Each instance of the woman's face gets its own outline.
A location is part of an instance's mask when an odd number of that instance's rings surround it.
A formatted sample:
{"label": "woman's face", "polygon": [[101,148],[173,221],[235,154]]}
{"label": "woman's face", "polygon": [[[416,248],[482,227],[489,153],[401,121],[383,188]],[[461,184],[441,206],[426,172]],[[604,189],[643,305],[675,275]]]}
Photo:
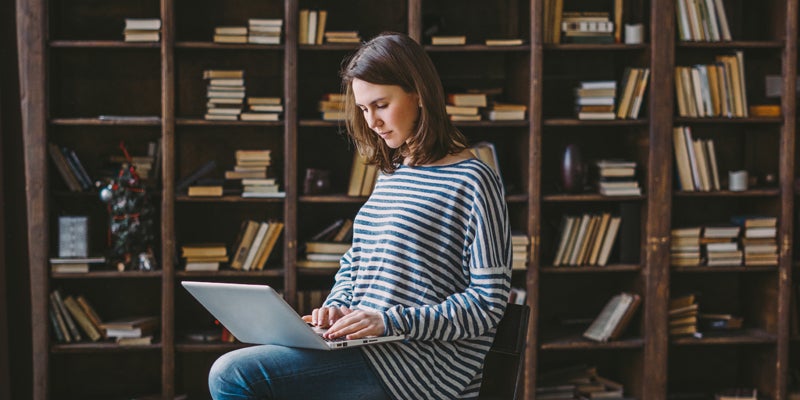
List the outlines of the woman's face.
{"label": "woman's face", "polygon": [[386,142],[389,147],[395,149],[400,147],[410,139],[415,131],[420,112],[419,99],[416,94],[406,92],[398,85],[382,85],[374,84],[358,79],[353,79],[351,84],[356,106],[360,108],[367,125]]}

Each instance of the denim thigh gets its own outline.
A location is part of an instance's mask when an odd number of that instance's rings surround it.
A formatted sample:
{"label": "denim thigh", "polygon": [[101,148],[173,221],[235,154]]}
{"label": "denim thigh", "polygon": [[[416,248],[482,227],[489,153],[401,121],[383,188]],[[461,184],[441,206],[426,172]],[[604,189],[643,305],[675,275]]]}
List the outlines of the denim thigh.
{"label": "denim thigh", "polygon": [[341,399],[384,400],[390,398],[385,392],[379,379],[374,373],[363,356],[361,350],[355,348],[327,351],[292,348],[274,345],[260,345],[235,350],[220,357],[213,365],[209,374],[209,387],[212,397],[216,400],[245,399],[323,399],[328,400]]}

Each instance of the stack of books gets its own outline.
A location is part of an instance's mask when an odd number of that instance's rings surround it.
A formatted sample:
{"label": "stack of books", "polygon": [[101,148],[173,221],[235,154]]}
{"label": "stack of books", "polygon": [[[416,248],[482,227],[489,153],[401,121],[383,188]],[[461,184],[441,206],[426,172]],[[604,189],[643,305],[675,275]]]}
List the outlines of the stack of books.
{"label": "stack of books", "polygon": [[351,167],[350,179],[349,179],[347,195],[350,196],[369,196],[371,193],[377,181],[379,173],[377,166],[372,164],[366,164],[366,158],[357,151],[355,151]]}
{"label": "stack of books", "polygon": [[577,114],[578,119],[585,120],[612,120],[616,118],[616,114],[614,110],[615,103],[617,82],[613,80],[594,80],[592,81],[582,81],[574,91]]}
{"label": "stack of books", "polygon": [[326,29],[327,15],[327,10],[299,9],[298,28],[298,44],[318,45],[323,44],[324,34]]}
{"label": "stack of books", "polygon": [[675,66],[676,99],[679,115],[683,117],[748,117],[749,112],[746,87],[744,54],[740,49],[728,54],[718,54],[713,63],[684,66]]}
{"label": "stack of books", "polygon": [[491,121],[508,121],[525,120],[527,108],[527,106],[523,104],[500,103],[494,102],[485,110],[485,117]]}
{"label": "stack of books", "polygon": [[681,228],[674,228],[671,230],[670,253],[670,265],[674,267],[699,266],[702,262],[701,253],[701,237],[702,227],[683,227]]}
{"label": "stack of books", "polygon": [[578,216],[564,215],[561,222],[560,235],[553,262],[553,266],[567,265],[572,266],[602,266],[606,265],[616,239],[621,222],[621,217],[606,213],[596,214],[586,213]]}
{"label": "stack of books", "polygon": [[204,70],[203,79],[207,80],[207,111],[205,115],[205,119],[210,120],[238,120],[242,111],[242,107],[245,96],[244,70]]}
{"label": "stack of books", "polygon": [[271,149],[242,150],[235,150],[235,162],[234,169],[225,171],[225,179],[230,180],[253,179],[263,179],[267,178],[268,169],[271,165]]}
{"label": "stack of books", "polygon": [[698,323],[699,305],[695,294],[687,294],[670,299],[668,309],[669,320],[668,325],[670,336],[690,336],[701,337],[698,328]]}
{"label": "stack of books", "polygon": [[224,262],[227,263],[229,260],[226,245],[218,243],[205,243],[201,244],[188,244],[181,247],[181,256],[185,261],[185,271],[216,271],[220,269],[220,264]]}
{"label": "stack of books", "polygon": [[716,191],[721,190],[721,186],[714,139],[693,139],[690,126],[675,126],[673,130],[673,142],[678,182],[682,191]]}
{"label": "stack of books", "polygon": [[527,234],[523,233],[512,233],[512,269],[519,270],[527,269],[527,264],[529,260],[529,254],[530,240]]}
{"label": "stack of books", "polygon": [[431,37],[431,45],[466,45],[466,35],[436,35]]}
{"label": "stack of books", "polygon": [[241,196],[244,198],[281,198],[285,197],[285,192],[280,191],[280,187],[279,186],[274,178],[246,178],[241,181],[243,190]]}
{"label": "stack of books", "polygon": [[247,97],[247,110],[242,112],[239,116],[242,121],[278,121],[283,111],[282,99],[279,97]]}
{"label": "stack of books", "polygon": [[556,369],[546,369],[537,377],[536,393],[535,398],[539,400],[552,399],[588,399],[601,398],[624,399],[624,385],[620,383],[599,375],[596,367],[585,365],[573,365]]}
{"label": "stack of books", "polygon": [[94,257],[53,257],[49,259],[52,273],[88,273],[90,270],[90,264],[104,265],[106,262],[106,258],[102,256],[96,256]]}
{"label": "stack of books", "polygon": [[306,255],[305,253],[305,259],[297,261],[297,267],[312,268],[338,268],[340,259],[351,247],[351,242],[322,242],[310,241],[305,244]]}
{"label": "stack of books", "polygon": [[124,37],[124,42],[159,42],[160,38],[161,20],[157,18],[149,18],[145,19],[141,18],[125,18]]}
{"label": "stack of books", "polygon": [[698,325],[700,330],[705,333],[712,332],[722,332],[742,329],[744,321],[743,317],[736,315],[724,313],[700,313],[698,316]]}
{"label": "stack of books", "polygon": [[281,36],[283,23],[283,19],[260,19],[252,18],[248,20],[248,30],[247,32],[248,38],[247,42],[255,44],[274,44],[276,45],[281,43]]}
{"label": "stack of books", "polygon": [[318,104],[318,109],[321,113],[321,119],[328,121],[337,121],[345,119],[345,95],[338,93],[324,93]]}
{"label": "stack of books", "polygon": [[615,27],[614,23],[610,18],[610,13],[606,11],[564,11],[561,17],[561,41],[564,43],[613,43],[615,40]]}
{"label": "stack of books", "polygon": [[480,121],[482,117],[481,112],[483,108],[487,107],[488,101],[488,97],[486,93],[449,93],[446,97],[446,111],[449,117],[453,121]]}
{"label": "stack of books", "polygon": [[248,43],[248,28],[245,26],[222,26],[220,27],[215,27],[213,38],[213,43]]}
{"label": "stack of books", "polygon": [[641,195],[641,189],[635,177],[636,165],[635,161],[604,159],[595,162],[598,179],[597,183],[599,194],[606,196],[636,196]]}
{"label": "stack of books", "polygon": [[628,67],[625,71],[621,85],[622,90],[617,104],[616,117],[619,119],[637,119],[643,103],[643,99],[649,80],[650,68],[636,68]]}
{"label": "stack of books", "polygon": [[744,265],[749,266],[778,265],[777,226],[777,218],[770,216],[750,216],[748,217],[736,217],[732,219],[732,222],[742,227],[743,231],[741,239],[741,245],[744,255]]}
{"label": "stack of books", "polygon": [[327,31],[324,33],[325,43],[360,43],[362,39],[357,31]]}
{"label": "stack of books", "polygon": [[742,252],[738,247],[738,239],[740,232],[740,227],[733,225],[708,225],[703,228],[703,232],[701,242],[706,258],[706,265],[711,266],[738,266],[742,264]]}
{"label": "stack of books", "polygon": [[328,225],[310,238],[305,245],[305,258],[298,261],[298,267],[317,268],[338,268],[340,259],[349,249],[352,240],[353,228],[353,220],[349,218],[341,218]]}
{"label": "stack of books", "polygon": [[231,261],[231,268],[239,270],[263,270],[274,249],[277,242],[284,228],[284,223],[280,221],[262,221],[246,220],[243,221],[234,247],[235,251]]}
{"label": "stack of books", "polygon": [[724,0],[676,0],[677,28],[680,41],[731,41],[732,39],[724,6]]}
{"label": "stack of books", "polygon": [[146,345],[152,343],[153,335],[156,331],[159,325],[159,318],[156,316],[134,316],[115,319],[110,321],[103,322],[101,326],[105,331],[106,337],[115,339],[118,344],[125,345]]}

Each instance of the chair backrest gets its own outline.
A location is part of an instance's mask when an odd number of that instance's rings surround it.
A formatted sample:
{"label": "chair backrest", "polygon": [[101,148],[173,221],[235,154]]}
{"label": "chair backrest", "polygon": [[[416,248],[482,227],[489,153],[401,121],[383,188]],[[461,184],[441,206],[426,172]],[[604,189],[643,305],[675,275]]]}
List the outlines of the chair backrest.
{"label": "chair backrest", "polygon": [[524,370],[524,355],[530,310],[529,306],[509,303],[503,317],[499,323],[493,344],[485,360],[483,371],[483,379],[480,392],[480,399],[502,399],[515,400],[520,396],[522,387],[522,377]]}

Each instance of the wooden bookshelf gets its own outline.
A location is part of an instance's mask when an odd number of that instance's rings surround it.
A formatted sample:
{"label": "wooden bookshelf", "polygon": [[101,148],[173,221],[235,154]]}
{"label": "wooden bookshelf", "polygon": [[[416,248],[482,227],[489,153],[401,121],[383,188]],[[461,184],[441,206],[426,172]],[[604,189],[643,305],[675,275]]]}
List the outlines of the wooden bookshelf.
{"label": "wooden bookshelf", "polygon": [[[383,31],[404,31],[426,47],[447,89],[499,88],[505,101],[528,105],[524,121],[456,123],[471,142],[492,141],[497,148],[513,229],[528,234],[532,256],[526,270],[514,270],[511,285],[525,288],[532,311],[525,362],[525,398],[534,399],[538,375],[562,366],[582,363],[596,366],[601,375],[624,384],[626,397],[659,400],[687,394],[709,397],[724,387],[753,386],[766,399],[785,399],[790,391],[790,372],[800,368],[800,342],[789,333],[794,251],[795,176],[800,175],[800,149],[795,140],[798,0],[725,0],[733,42],[684,42],[677,39],[676,0],[624,1],[623,21],[644,23],[646,40],[639,44],[545,43],[542,25],[549,0],[458,1],[390,0],[339,3],[316,0],[289,0],[244,4],[213,0],[57,3],[42,0],[18,3],[21,77],[29,231],[34,399],[57,397],[130,397],[156,393],[167,399],[185,393],[191,398],[207,398],[207,370],[218,356],[242,344],[189,342],[184,333],[214,326],[209,314],[179,286],[186,279],[265,283],[278,287],[294,306],[301,292],[330,287],[334,269],[296,267],[304,241],[337,218],[352,218],[367,197],[346,195],[353,149],[344,136],[342,122],[321,120],[316,104],[325,93],[338,92],[341,61],[357,47],[347,44],[298,45],[299,10],[327,9],[329,30],[356,30],[366,40]],[[136,154],[153,140],[161,140],[163,169],[151,188],[158,210],[158,272],[92,272],[84,275],[50,274],[48,260],[57,250],[56,216],[67,213],[90,214],[93,250],[104,251],[105,205],[97,200],[97,192],[70,193],[48,158],[49,140],[75,148],[92,174],[100,173],[103,158],[115,152],[121,139]],[[678,226],[724,223],[733,215],[768,213],[778,217],[778,266],[670,267],[670,229]],[[675,66],[697,64],[734,51],[744,52],[748,102],[780,104],[779,118],[695,118],[678,116],[674,75]],[[102,316],[111,318],[135,312],[159,314],[162,324],[156,343],[145,347],[123,348],[107,343],[57,344],[49,324],[47,295],[55,288],[89,297]],[[281,199],[196,198],[177,191],[174,183],[213,157],[221,171],[233,166],[235,149],[271,149],[271,172],[287,195]],[[186,272],[179,257],[181,244],[218,241],[232,248],[242,219],[279,219],[286,224],[281,238],[263,271]],[[672,127],[690,126],[695,136],[718,142],[720,172],[740,169],[777,176],[776,184],[752,186],[748,191],[684,192],[675,185]],[[552,266],[561,217],[601,211],[623,216],[620,234],[606,267]],[[638,119],[581,121],[575,117],[573,89],[581,80],[620,80],[627,66],[650,68],[650,78]],[[248,96],[279,96],[285,111],[278,122],[205,121],[205,69],[244,69]],[[641,196],[601,197],[594,188],[566,194],[559,179],[561,158],[567,144],[579,144],[584,161],[616,157],[635,161]],[[730,335],[680,339],[668,337],[668,299],[685,291],[700,291],[709,310],[742,314],[747,328]],[[621,339],[601,344],[580,338],[581,328],[560,326],[560,318],[595,316],[607,299],[622,290],[640,293],[643,303]],[[245,25],[249,17],[284,19],[280,45],[222,44],[212,42],[214,26]],[[122,42],[123,19],[131,17],[162,19],[160,43]],[[302,193],[306,168],[330,169],[331,191],[319,194]],[[426,31],[467,35],[465,46],[433,46]],[[781,75],[782,98],[764,97],[764,75]],[[486,38],[523,38],[521,46],[485,46]],[[99,115],[147,117],[99,119]]]}

